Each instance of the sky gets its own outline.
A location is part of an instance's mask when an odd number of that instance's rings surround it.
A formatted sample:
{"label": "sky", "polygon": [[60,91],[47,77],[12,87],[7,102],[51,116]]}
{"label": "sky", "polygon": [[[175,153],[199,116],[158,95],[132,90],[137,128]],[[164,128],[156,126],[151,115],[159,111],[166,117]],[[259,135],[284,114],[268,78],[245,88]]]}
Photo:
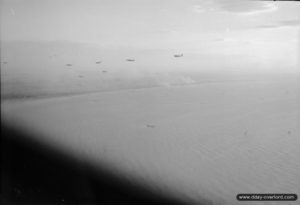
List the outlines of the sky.
{"label": "sky", "polygon": [[233,0],[106,0],[1,0],[1,41],[13,41],[17,40],[28,41],[67,41],[93,44],[102,47],[146,49],[169,49],[180,52],[192,53],[212,59],[233,57],[239,58],[242,64],[243,59],[266,67],[286,67],[296,70],[299,65],[300,50],[299,46],[300,32],[300,2],[257,1]]}

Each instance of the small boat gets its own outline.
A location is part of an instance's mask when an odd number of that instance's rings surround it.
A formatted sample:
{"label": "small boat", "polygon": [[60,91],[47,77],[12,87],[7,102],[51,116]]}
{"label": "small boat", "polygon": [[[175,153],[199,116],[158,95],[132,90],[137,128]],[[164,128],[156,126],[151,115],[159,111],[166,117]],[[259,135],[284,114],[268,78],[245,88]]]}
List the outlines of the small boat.
{"label": "small boat", "polygon": [[134,62],[136,60],[134,59],[126,59],[126,61],[130,62]]}
{"label": "small boat", "polygon": [[155,128],[155,125],[147,124],[147,127],[150,128]]}
{"label": "small boat", "polygon": [[183,57],[183,54],[175,54],[174,57],[178,58],[179,57]]}

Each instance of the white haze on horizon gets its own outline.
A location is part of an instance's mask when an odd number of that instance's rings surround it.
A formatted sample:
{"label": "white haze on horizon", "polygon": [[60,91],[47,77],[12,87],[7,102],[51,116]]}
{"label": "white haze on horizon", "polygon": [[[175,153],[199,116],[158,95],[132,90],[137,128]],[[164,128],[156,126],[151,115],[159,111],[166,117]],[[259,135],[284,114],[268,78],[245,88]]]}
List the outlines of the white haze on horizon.
{"label": "white haze on horizon", "polygon": [[[97,1],[90,0],[86,1],[29,0],[25,2],[18,0],[2,0],[1,5],[1,79],[5,93],[12,89],[40,90],[55,92],[59,91],[104,90],[126,88],[181,85],[193,84],[203,80],[217,80],[206,76],[211,74],[215,78],[222,76],[231,76],[230,80],[251,74],[269,76],[282,73],[292,74],[299,73],[300,62],[299,39],[300,5],[286,2],[260,2],[215,0],[208,3],[204,1],[187,1],[177,0],[151,1],[121,0],[109,1],[105,0]],[[174,58],[175,54],[185,54],[180,58]],[[135,59],[135,62],[127,62],[126,58]],[[94,63],[101,60],[101,64]],[[71,67],[65,66],[72,63]]]}
{"label": "white haze on horizon", "polygon": [[[177,51],[169,49],[162,50],[152,49],[118,48],[103,48],[93,45],[68,42],[29,42],[23,41],[11,42],[2,42],[2,63],[1,67],[2,95],[8,97],[48,95],[49,94],[80,93],[84,92],[114,90],[161,86],[165,87],[189,85],[205,82],[214,81],[251,80],[261,80],[267,78],[274,78],[274,75],[291,75],[295,77],[299,74],[295,68],[291,65],[280,66],[280,63],[276,69],[267,63],[272,61],[263,61],[263,64],[254,58],[248,58],[237,55],[230,55],[199,53],[192,51],[185,52],[183,57],[177,58],[173,56]],[[134,59],[134,62],[127,62],[128,57]],[[210,59],[215,57],[214,62]]]}

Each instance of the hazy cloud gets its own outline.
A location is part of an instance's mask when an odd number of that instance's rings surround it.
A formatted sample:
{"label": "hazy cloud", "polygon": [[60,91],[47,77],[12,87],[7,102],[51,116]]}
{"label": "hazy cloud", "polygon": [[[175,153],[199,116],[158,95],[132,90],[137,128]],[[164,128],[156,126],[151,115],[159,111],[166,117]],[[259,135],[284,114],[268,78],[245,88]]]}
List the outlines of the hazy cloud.
{"label": "hazy cloud", "polygon": [[300,26],[300,19],[294,19],[292,20],[287,20],[281,21],[276,24],[268,25],[260,25],[255,27],[255,28],[262,29],[271,29],[275,28],[290,27],[295,27]]}
{"label": "hazy cloud", "polygon": [[264,29],[269,29],[282,27],[278,25],[258,25],[260,26],[256,26],[255,28]]}
{"label": "hazy cloud", "polygon": [[239,0],[218,0],[220,7],[227,11],[231,12],[235,12],[245,14],[254,14],[264,12],[269,12],[277,10],[277,7],[275,3],[271,2],[261,2],[257,1]]}
{"label": "hazy cloud", "polygon": [[277,5],[273,2],[250,1],[248,0],[214,0],[210,1],[201,0],[198,4],[193,6],[194,11],[199,13],[209,11],[225,11],[229,12],[242,14],[249,15],[265,12],[269,12],[277,10]]}
{"label": "hazy cloud", "polygon": [[193,8],[192,8],[194,12],[199,13],[201,13],[209,11],[215,11],[220,9],[218,8],[217,7],[217,6],[214,1],[203,1],[203,0],[199,2],[199,4],[193,6]]}
{"label": "hazy cloud", "polygon": [[289,20],[281,21],[281,25],[288,26],[299,26],[300,24],[300,19],[296,19],[292,20]]}

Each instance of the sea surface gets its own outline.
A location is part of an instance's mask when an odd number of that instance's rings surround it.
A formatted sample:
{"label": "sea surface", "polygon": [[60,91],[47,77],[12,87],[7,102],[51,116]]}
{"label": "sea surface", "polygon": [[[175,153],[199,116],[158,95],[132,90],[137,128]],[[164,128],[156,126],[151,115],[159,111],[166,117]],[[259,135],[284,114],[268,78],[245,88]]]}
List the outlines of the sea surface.
{"label": "sea surface", "polygon": [[237,202],[236,195],[240,193],[294,193],[300,196],[300,79],[282,78],[251,80],[205,82],[179,86],[165,86],[104,92],[52,98],[6,101],[1,102],[2,120],[32,134],[32,138],[54,149],[80,159],[95,166],[104,166],[113,172],[161,193],[175,196],[190,203],[217,204],[298,204],[300,201],[280,202]]}

